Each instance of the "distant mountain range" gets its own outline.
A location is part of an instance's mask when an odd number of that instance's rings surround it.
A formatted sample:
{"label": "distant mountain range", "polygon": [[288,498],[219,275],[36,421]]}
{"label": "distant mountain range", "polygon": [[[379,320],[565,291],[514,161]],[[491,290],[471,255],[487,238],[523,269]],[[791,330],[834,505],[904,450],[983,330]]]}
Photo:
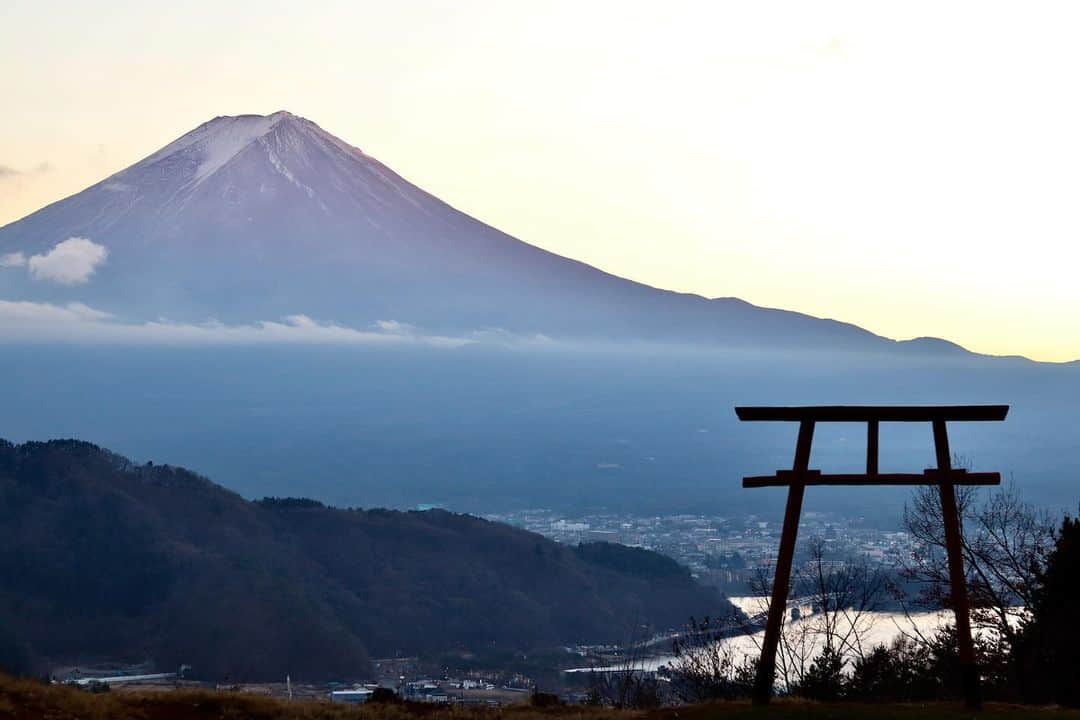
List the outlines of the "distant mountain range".
{"label": "distant mountain range", "polygon": [[407,325],[454,336],[496,332],[561,338],[624,339],[746,347],[805,347],[891,351],[952,352],[959,348],[935,342],[893,342],[850,324],[755,306],[734,298],[707,298],[662,290],[623,279],[519,241],[460,212],[401,178],[387,167],[308,120],[283,112],[214,118],[132,166],[0,229],[0,301],[55,304],[83,320],[250,323],[291,318],[291,323],[331,323],[352,328],[397,328]]}
{"label": "distant mountain range", "polygon": [[168,670],[188,662],[198,677],[222,680],[353,679],[368,675],[372,656],[533,650],[573,643],[623,641],[640,636],[642,624],[661,629],[730,607],[724,599],[693,582],[687,570],[668,558],[645,550],[605,544],[568,547],[512,527],[442,511],[408,512],[333,509],[307,499],[249,501],[181,468],[132,462],[90,444],[69,440],[14,445],[0,440],[0,658],[0,667],[36,672],[51,664],[108,660],[152,661]]}

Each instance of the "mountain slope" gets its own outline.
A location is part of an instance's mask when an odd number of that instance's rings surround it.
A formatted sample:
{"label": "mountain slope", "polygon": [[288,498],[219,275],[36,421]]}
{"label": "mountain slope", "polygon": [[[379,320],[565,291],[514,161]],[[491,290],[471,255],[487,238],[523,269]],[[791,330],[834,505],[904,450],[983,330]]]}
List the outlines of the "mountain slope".
{"label": "mountain slope", "polygon": [[363,677],[371,656],[485,649],[527,650],[576,642],[623,641],[643,622],[663,629],[726,606],[726,602],[693,582],[685,569],[668,559],[643,550],[594,546],[574,549],[508,526],[440,511],[414,512],[339,510],[306,500],[247,501],[190,472],[169,466],[137,465],[85,442],[67,441],[13,445],[0,440],[0,578],[0,664],[80,661],[89,658],[152,660],[164,668],[190,663],[198,676],[220,680]]}
{"label": "mountain slope", "polygon": [[803,346],[896,349],[898,345],[852,325],[757,307],[733,298],[709,299],[650,288],[525,244],[459,212],[401,178],[385,166],[301,117],[282,113],[215,118],[130,167],[77,194],[0,229],[0,254],[40,255],[68,237],[85,237],[107,249],[108,258],[85,284],[57,285],[18,268],[0,268],[0,299],[60,303],[81,302],[124,319],[247,322],[301,314],[358,328],[385,319],[455,333],[494,328],[525,334],[719,343],[735,346]]}

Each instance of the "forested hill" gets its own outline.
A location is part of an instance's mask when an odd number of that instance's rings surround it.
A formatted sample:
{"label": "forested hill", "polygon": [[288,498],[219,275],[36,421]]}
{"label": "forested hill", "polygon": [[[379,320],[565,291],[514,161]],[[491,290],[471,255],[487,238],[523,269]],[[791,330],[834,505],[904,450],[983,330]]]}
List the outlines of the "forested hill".
{"label": "forested hill", "polygon": [[571,548],[509,526],[442,511],[412,512],[336,509],[308,500],[247,500],[179,467],[136,464],[86,442],[60,440],[19,445],[0,442],[0,666],[39,670],[48,663],[97,659],[151,660],[168,670],[187,662],[199,677],[234,680],[351,678],[365,675],[372,657],[482,648],[526,650],[579,642],[623,641],[639,632],[642,623],[661,629],[726,607],[726,602],[694,582],[684,568],[652,552],[615,546],[593,545]]}

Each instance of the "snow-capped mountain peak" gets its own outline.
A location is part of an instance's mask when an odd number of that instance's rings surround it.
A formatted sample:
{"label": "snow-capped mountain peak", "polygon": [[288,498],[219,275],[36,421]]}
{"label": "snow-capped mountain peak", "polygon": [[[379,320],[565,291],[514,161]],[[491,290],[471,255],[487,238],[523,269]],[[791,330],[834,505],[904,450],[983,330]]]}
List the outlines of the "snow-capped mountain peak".
{"label": "snow-capped mountain peak", "polygon": [[223,167],[247,147],[263,138],[281,124],[291,124],[299,128],[306,124],[318,129],[313,124],[286,111],[282,110],[269,115],[218,116],[176,140],[124,172],[152,166],[172,158],[182,157],[196,161],[190,180],[193,184],[198,185]]}
{"label": "snow-capped mountain peak", "polygon": [[43,282],[23,265],[0,268],[0,299],[68,304],[77,302],[119,318],[244,322],[299,315],[361,328],[386,319],[430,329],[463,332],[501,330],[557,336],[641,338],[742,345],[841,344],[857,347],[875,346],[883,340],[852,326],[753,306],[733,300],[713,300],[659,290],[626,280],[521,242],[458,211],[400,177],[389,168],[310,121],[284,110],[268,115],[219,116],[199,126],[144,159],[77,194],[0,229],[0,256],[31,259],[51,253],[66,238],[84,238],[99,248],[103,259],[79,285]]}

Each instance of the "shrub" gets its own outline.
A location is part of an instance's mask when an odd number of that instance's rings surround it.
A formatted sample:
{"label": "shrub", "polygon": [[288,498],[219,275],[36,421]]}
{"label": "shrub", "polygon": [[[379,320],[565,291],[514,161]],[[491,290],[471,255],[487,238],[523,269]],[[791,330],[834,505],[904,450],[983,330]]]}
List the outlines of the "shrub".
{"label": "shrub", "polygon": [[901,636],[889,646],[877,646],[868,654],[854,663],[845,691],[845,697],[861,701],[906,701],[934,699],[940,692],[938,678],[932,675],[931,670],[929,645]]}
{"label": "shrub", "polygon": [[536,691],[531,694],[530,699],[530,705],[535,708],[540,708],[559,707],[566,704],[555,694],[551,693],[545,693]]}
{"label": "shrub", "polygon": [[833,648],[826,647],[812,662],[809,668],[800,681],[792,689],[792,694],[809,699],[824,701],[833,701],[841,697],[844,690],[845,680],[843,672],[845,661],[839,652]]}
{"label": "shrub", "polygon": [[381,703],[388,704],[401,703],[401,699],[394,690],[383,687],[376,687],[366,702],[379,704]]}

